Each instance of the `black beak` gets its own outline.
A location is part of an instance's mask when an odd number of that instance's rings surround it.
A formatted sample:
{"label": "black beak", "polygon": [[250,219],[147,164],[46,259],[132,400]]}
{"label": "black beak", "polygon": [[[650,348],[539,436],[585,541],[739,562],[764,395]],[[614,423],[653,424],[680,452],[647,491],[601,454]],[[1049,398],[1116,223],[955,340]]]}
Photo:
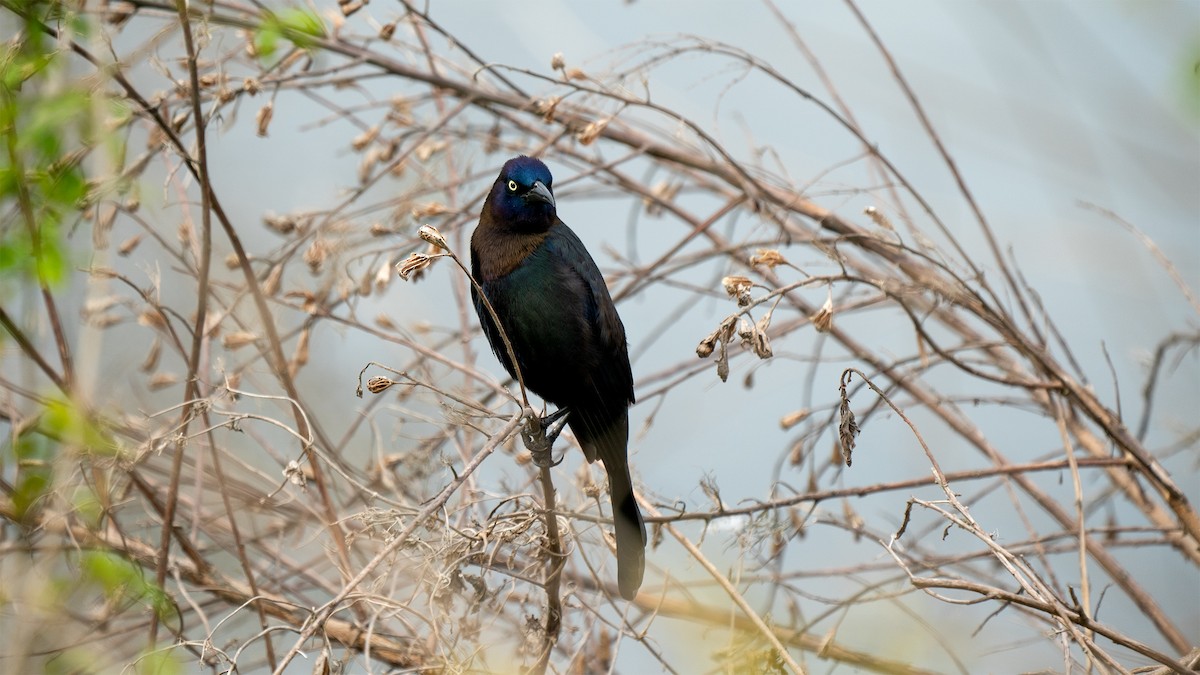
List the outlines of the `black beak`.
{"label": "black beak", "polygon": [[536,181],[530,189],[524,194],[524,198],[527,202],[538,201],[549,204],[551,207],[555,207],[555,201],[552,193],[548,187],[540,181]]}

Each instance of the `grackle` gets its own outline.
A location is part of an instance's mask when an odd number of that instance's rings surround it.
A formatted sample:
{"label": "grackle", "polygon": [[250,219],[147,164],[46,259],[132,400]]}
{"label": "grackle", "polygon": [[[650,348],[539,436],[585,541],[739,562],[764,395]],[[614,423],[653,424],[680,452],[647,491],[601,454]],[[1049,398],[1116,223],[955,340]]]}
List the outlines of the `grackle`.
{"label": "grackle", "polygon": [[[471,271],[495,312],[511,344],[526,387],[563,411],[589,462],[601,460],[608,475],[614,517],[620,594],[632,600],[641,584],[644,572],[646,529],[634,497],[628,463],[628,408],[634,401],[633,382],[624,328],[599,270],[578,236],[557,217],[551,173],[539,159],[521,156],[506,162],[485,200],[471,243]],[[511,376],[517,375],[497,326],[473,287],[473,302],[491,348]]]}

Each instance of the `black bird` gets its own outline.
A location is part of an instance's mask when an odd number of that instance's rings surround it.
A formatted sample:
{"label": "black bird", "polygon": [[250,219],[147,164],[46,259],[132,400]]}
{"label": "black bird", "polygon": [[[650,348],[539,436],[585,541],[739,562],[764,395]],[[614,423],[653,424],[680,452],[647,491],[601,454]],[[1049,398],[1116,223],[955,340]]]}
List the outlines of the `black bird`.
{"label": "black bird", "polygon": [[[634,598],[644,574],[646,534],[644,522],[634,497],[628,463],[628,408],[634,401],[633,381],[624,327],[597,266],[576,234],[557,217],[550,170],[538,159],[520,156],[506,162],[485,200],[471,243],[471,269],[512,345],[525,387],[566,412],[566,419],[590,463],[601,459],[609,478],[617,549],[619,590],[624,599]],[[512,377],[517,375],[498,329],[476,291],[472,288],[474,306],[493,351]]]}

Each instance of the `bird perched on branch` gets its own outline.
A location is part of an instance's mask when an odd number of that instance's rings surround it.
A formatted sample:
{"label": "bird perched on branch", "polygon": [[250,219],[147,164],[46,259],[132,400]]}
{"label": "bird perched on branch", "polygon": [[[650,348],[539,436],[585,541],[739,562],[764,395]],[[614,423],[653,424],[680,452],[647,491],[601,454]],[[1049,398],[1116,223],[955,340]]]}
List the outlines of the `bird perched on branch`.
{"label": "bird perched on branch", "polygon": [[471,271],[495,312],[516,356],[516,369],[496,323],[473,287],[472,293],[476,311],[492,349],[511,376],[517,377],[517,367],[526,387],[563,411],[589,462],[601,460],[609,477],[618,561],[618,584],[622,597],[632,600],[641,584],[644,572],[646,529],[634,497],[628,463],[628,408],[634,401],[633,382],[624,327],[597,266],[576,234],[558,218],[549,169],[538,159],[521,156],[506,162],[487,196],[471,242]]}

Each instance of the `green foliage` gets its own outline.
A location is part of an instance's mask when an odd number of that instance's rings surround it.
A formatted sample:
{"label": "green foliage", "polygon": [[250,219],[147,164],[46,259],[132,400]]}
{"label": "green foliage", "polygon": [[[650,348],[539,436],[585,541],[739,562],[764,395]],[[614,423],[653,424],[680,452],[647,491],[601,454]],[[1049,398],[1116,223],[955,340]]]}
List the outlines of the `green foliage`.
{"label": "green foliage", "polygon": [[268,58],[277,51],[279,39],[286,39],[299,48],[308,49],[315,45],[316,39],[325,37],[326,33],[324,25],[319,16],[311,10],[300,8],[289,8],[276,12],[266,11],[263,20],[254,35],[254,48],[260,58]]}
{"label": "green foliage", "polygon": [[16,459],[17,473],[12,498],[15,516],[24,523],[50,489],[52,481],[53,453],[50,445],[43,436],[28,431],[19,435],[13,445],[13,453]]}
{"label": "green foliage", "polygon": [[[80,162],[95,141],[91,122],[93,93],[76,83],[66,72],[69,56],[48,39],[41,19],[29,18],[21,32],[0,47],[0,210],[19,216],[0,229],[0,280],[33,281],[51,287],[65,280],[68,268],[63,235],[66,226],[85,204],[89,194],[89,184]],[[59,3],[30,2],[25,6],[30,15],[79,31],[87,25]]]}
{"label": "green foliage", "polygon": [[129,602],[140,603],[153,609],[160,619],[166,619],[174,614],[174,608],[167,594],[150,580],[146,579],[140,567],[115,552],[95,550],[84,552],[81,561],[81,570],[84,579],[98,585],[109,599],[114,601],[119,605]]}
{"label": "green foliage", "polygon": [[106,456],[116,456],[120,449],[112,434],[95,422],[86,412],[70,401],[58,399],[48,402],[43,418],[43,428],[48,435],[61,440],[63,444],[73,447],[82,453]]}
{"label": "green foliage", "polygon": [[139,675],[176,675],[184,672],[182,665],[175,656],[173,651],[158,650],[147,653],[137,661],[135,672]]}

